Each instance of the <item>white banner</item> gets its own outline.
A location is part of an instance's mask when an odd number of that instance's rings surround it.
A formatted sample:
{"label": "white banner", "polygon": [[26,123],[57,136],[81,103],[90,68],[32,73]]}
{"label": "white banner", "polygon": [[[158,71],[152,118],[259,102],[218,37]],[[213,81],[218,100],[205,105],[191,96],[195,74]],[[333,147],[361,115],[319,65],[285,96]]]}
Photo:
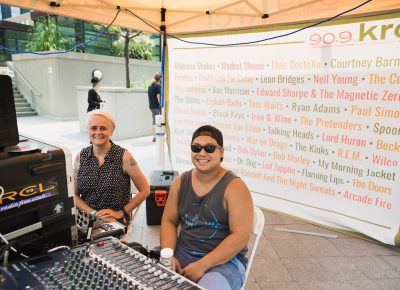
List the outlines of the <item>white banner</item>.
{"label": "white banner", "polygon": [[[332,227],[359,232],[388,244],[400,244],[400,180],[400,18],[310,28],[287,36],[259,43],[217,47],[184,43],[175,39],[168,39],[169,65],[169,100],[168,123],[170,129],[172,166],[181,173],[193,167],[190,157],[191,134],[199,125],[210,124],[223,131],[225,152],[223,166],[234,171],[244,180],[252,192],[255,203],[262,207],[286,213]],[[294,30],[277,31],[190,38],[184,40],[217,44],[241,43],[265,39],[289,33]]]}

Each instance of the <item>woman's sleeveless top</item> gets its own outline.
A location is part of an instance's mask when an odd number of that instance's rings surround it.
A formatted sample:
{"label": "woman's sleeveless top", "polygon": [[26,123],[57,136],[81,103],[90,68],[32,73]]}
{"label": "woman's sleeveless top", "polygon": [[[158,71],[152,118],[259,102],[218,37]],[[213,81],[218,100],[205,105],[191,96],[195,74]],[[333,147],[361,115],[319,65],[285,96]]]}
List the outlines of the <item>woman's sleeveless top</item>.
{"label": "woman's sleeveless top", "polygon": [[128,203],[131,197],[130,192],[130,176],[123,171],[123,157],[125,149],[113,143],[105,158],[103,165],[99,168],[97,159],[92,152],[92,146],[82,149],[80,156],[80,165],[77,177],[78,188],[81,197],[88,205],[97,210],[106,209],[119,210]]}

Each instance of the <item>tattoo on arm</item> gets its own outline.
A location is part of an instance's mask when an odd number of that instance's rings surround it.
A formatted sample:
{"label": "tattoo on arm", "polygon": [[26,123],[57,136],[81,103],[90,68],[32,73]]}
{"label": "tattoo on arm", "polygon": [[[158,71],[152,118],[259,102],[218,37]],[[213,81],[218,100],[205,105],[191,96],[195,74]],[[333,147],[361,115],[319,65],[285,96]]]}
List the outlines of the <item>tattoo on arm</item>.
{"label": "tattoo on arm", "polygon": [[136,160],[132,157],[130,160],[130,165],[133,166],[137,165],[137,164]]}

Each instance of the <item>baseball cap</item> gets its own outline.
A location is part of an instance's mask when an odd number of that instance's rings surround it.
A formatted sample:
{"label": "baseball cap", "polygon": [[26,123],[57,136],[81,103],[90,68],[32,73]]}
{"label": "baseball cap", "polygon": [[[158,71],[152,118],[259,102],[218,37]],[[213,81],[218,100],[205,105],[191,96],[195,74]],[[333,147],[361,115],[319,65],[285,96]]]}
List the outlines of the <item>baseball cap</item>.
{"label": "baseball cap", "polygon": [[216,140],[218,144],[222,147],[223,147],[223,136],[220,130],[210,125],[204,125],[195,130],[195,132],[193,133],[191,142],[193,142],[193,140],[199,136],[209,136]]}

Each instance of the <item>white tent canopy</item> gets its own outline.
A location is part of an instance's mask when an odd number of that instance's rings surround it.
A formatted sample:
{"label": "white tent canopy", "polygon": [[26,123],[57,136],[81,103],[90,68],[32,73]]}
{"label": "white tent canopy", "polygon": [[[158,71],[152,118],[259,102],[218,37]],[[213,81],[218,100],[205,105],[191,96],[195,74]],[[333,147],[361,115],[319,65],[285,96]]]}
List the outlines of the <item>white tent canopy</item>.
{"label": "white tent canopy", "polygon": [[358,15],[364,15],[382,13],[400,9],[400,0],[372,0],[368,1],[352,0],[341,1],[337,0],[282,0],[278,1],[270,0],[177,0],[59,0],[52,1],[48,0],[0,0],[1,4],[16,6],[52,14],[65,16],[95,22],[107,24],[111,23],[118,11],[121,10],[113,25],[154,33],[158,33],[161,26],[165,26],[167,33],[172,34],[197,33],[201,32],[235,30],[242,28],[252,28],[291,23],[324,19],[329,18],[366,2],[366,4],[346,14],[347,17],[354,17]]}

